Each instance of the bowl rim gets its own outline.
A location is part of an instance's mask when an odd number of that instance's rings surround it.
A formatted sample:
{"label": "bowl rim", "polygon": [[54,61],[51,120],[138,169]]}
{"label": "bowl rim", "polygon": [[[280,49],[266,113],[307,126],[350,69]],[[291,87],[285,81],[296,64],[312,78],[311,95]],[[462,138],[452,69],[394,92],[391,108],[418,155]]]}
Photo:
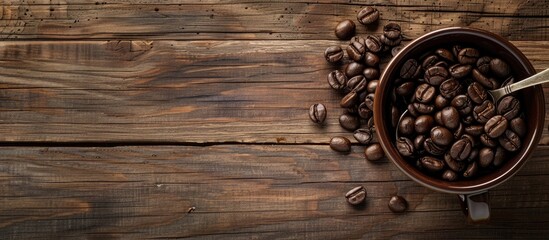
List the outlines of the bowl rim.
{"label": "bowl rim", "polygon": [[[446,184],[438,184],[430,177],[417,170],[409,171],[406,169],[415,169],[403,159],[393,145],[391,138],[384,138],[381,136],[389,136],[386,127],[376,127],[376,134],[383,149],[390,160],[404,173],[413,180],[426,187],[440,192],[458,194],[469,194],[483,192],[495,187],[505,182],[518,172],[533,152],[540,140],[545,119],[545,102],[542,86],[534,86],[535,95],[538,96],[538,111],[540,111],[536,122],[538,126],[534,126],[532,140],[524,143],[525,150],[517,161],[503,173],[492,178],[487,181],[476,184],[456,186],[451,181]],[[399,52],[389,63],[381,75],[379,83],[374,99],[374,124],[377,126],[383,126],[387,122],[382,119],[382,112],[384,108],[382,99],[384,90],[388,83],[391,73],[388,72],[389,69],[395,69],[401,62],[406,60],[405,55],[425,42],[437,37],[453,34],[467,34],[486,39],[499,45],[510,53],[519,62],[523,63],[525,72],[529,75],[535,74],[536,72],[531,63],[521,51],[506,39],[494,33],[489,32],[485,30],[467,27],[449,27],[430,32],[412,41],[399,51]],[[407,164],[409,166],[402,166],[401,163]],[[401,160],[394,159],[395,156]]]}

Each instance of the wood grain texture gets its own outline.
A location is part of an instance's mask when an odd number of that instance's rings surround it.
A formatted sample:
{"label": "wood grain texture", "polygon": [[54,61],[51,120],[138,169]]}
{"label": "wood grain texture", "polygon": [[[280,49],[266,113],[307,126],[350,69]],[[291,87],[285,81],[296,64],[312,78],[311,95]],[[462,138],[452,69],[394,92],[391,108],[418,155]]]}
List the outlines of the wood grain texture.
{"label": "wood grain texture", "polygon": [[[339,126],[337,118],[343,111],[338,104],[341,96],[330,89],[325,76],[336,67],[328,65],[321,54],[327,46],[343,43],[334,41],[120,41],[49,42],[0,42],[0,142],[130,142],[206,143],[219,142],[274,143],[327,143],[332,136],[348,134]],[[516,41],[516,45],[526,54],[538,70],[549,68],[549,60],[545,53],[549,47],[549,43],[537,41]],[[324,103],[329,111],[326,127],[319,128],[308,119],[307,110],[310,105],[317,102]],[[545,129],[543,144],[549,143],[549,134]]]}
{"label": "wood grain texture", "polygon": [[[371,239],[410,239],[516,238],[543,239],[549,232],[547,217],[549,210],[549,147],[540,147],[533,157],[513,179],[490,192],[494,220],[488,225],[473,226],[466,223],[458,205],[456,196],[433,192],[411,181],[385,159],[375,164],[364,161],[361,148],[356,147],[350,155],[342,156],[332,151],[326,146],[251,146],[231,144],[207,147],[155,146],[133,146],[108,148],[18,147],[0,147],[0,234],[4,238],[125,238],[176,238],[191,237],[208,239],[222,237],[234,239],[336,239],[360,238]],[[364,185],[368,192],[367,204],[362,208],[356,209],[349,206],[343,197],[346,191],[357,185]],[[399,194],[407,198],[410,208],[406,214],[392,214],[386,205],[392,194]]]}
{"label": "wood grain texture", "polygon": [[[120,0],[74,1],[52,0],[4,0],[0,22],[0,38],[15,39],[133,39],[139,38],[154,39],[201,39],[216,40],[239,39],[334,39],[333,29],[338,22],[345,18],[356,19],[356,14],[362,6],[376,5],[382,13],[380,25],[392,21],[400,23],[406,31],[407,37],[414,38],[433,30],[450,26],[467,26],[488,29],[513,40],[549,40],[547,27],[549,13],[548,9],[549,3],[545,0],[517,1],[500,0],[486,1],[463,1],[459,0],[443,1],[386,0],[366,1],[316,1],[312,2],[302,1],[289,3],[285,1],[193,1],[162,1],[154,0],[129,2]],[[381,32],[380,27],[367,27],[359,26],[359,33],[370,31]]]}

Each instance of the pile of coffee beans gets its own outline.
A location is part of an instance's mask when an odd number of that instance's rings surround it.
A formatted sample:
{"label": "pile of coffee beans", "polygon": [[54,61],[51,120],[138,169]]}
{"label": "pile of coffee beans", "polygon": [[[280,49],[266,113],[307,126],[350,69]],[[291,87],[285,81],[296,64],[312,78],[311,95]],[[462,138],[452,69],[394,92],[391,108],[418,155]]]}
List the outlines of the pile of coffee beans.
{"label": "pile of coffee beans", "polygon": [[[522,138],[526,135],[527,128],[519,100],[513,95],[504,96],[498,103],[494,103],[487,91],[511,84],[515,81],[510,67],[505,61],[471,46],[456,45],[451,47],[434,49],[421,57],[408,59],[400,68],[399,78],[395,79],[394,98],[394,106],[392,110],[392,122],[398,134],[395,145],[400,154],[419,169],[432,176],[449,181],[472,178],[490,173],[503,164],[521,149]],[[400,116],[407,109],[407,114]]]}
{"label": "pile of coffee beans", "polygon": [[[373,123],[373,106],[374,96],[379,80],[381,69],[380,65],[386,62],[399,51],[402,39],[401,28],[397,23],[389,23],[383,27],[383,34],[378,35],[372,34],[364,36],[355,36],[356,26],[352,20],[345,20],[336,25],[335,31],[336,37],[342,40],[350,40],[347,46],[329,46],[323,54],[327,62],[334,66],[341,67],[330,72],[327,77],[327,82],[331,88],[341,94],[340,106],[345,110],[339,117],[340,126],[347,131],[353,132],[353,136],[359,144],[365,146],[364,152],[366,160],[377,161],[384,157],[385,153],[375,137],[375,127]],[[368,6],[359,11],[357,15],[358,22],[364,25],[376,24],[380,16],[378,9]],[[322,125],[327,115],[327,109],[322,103],[310,105],[309,116],[314,123]],[[347,202],[352,205],[361,205],[366,199],[366,190],[362,185],[350,190],[346,195]],[[350,153],[352,142],[344,136],[335,136],[330,141],[330,147],[335,151],[343,153]],[[391,211],[400,212],[405,211],[407,204],[404,198],[400,197],[396,200],[391,200],[388,205]]]}

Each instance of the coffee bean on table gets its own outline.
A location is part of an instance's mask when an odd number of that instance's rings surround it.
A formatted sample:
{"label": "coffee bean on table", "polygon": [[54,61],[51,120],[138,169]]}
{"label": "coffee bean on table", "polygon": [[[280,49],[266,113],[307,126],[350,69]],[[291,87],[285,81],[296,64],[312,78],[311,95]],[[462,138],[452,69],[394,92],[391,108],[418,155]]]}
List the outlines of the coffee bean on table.
{"label": "coffee bean on table", "polygon": [[494,155],[495,153],[493,149],[488,147],[483,147],[479,152],[479,166],[485,168],[491,165],[494,159]]}
{"label": "coffee bean on table", "polygon": [[381,60],[379,56],[371,52],[365,52],[364,57],[364,64],[365,62],[366,66],[373,67],[378,67]]}
{"label": "coffee bean on table", "polygon": [[384,35],[381,35],[379,38],[381,42],[384,46],[385,47],[393,47],[393,49],[397,47],[402,41],[402,36],[400,36],[396,38],[392,39],[388,38]]}
{"label": "coffee bean on table", "polygon": [[367,94],[365,99],[364,102],[367,107],[371,110],[373,111],[374,109],[374,99],[375,95],[374,93],[370,93],[368,94]]}
{"label": "coffee bean on table", "polygon": [[360,128],[362,129],[357,129],[353,134],[353,136],[357,141],[358,142],[365,145],[370,144],[374,138],[375,133],[370,129],[364,128]]}
{"label": "coffee bean on table", "polygon": [[370,119],[372,117],[373,111],[370,109],[368,107],[363,101],[358,107],[357,111],[359,115],[362,119]]}
{"label": "coffee bean on table", "polygon": [[363,92],[366,88],[368,83],[365,77],[361,75],[358,75],[348,80],[347,85],[347,89],[351,91],[355,91],[358,93]]}
{"label": "coffee bean on table", "polygon": [[379,80],[372,80],[368,82],[367,88],[367,92],[370,93],[375,93],[375,89],[376,90],[379,83]]}
{"label": "coffee bean on table", "polygon": [[473,82],[467,89],[467,93],[471,100],[477,104],[481,104],[482,103],[488,98],[488,94],[482,85],[476,82]]}
{"label": "coffee bean on table", "polygon": [[355,29],[356,27],[353,21],[349,20],[345,20],[337,24],[335,29],[335,33],[336,37],[342,40],[346,40],[351,38],[355,33]]}
{"label": "coffee bean on table", "polygon": [[446,146],[450,144],[454,139],[454,135],[449,130],[445,128],[440,126],[435,126],[437,127],[432,128],[430,132],[430,137],[435,144],[442,146]]}
{"label": "coffee bean on table", "polygon": [[380,52],[383,48],[383,44],[379,38],[380,37],[378,37],[374,35],[368,35],[365,39],[365,43],[368,50],[374,53]]}
{"label": "coffee bean on table", "polygon": [[378,79],[380,77],[380,73],[378,69],[376,68],[370,67],[368,67],[364,69],[363,72],[362,72],[365,78],[371,80]]}
{"label": "coffee bean on table", "polygon": [[379,12],[376,8],[369,6],[367,6],[358,12],[357,16],[357,20],[361,23],[365,25],[367,25],[377,21],[379,18]]}
{"label": "coffee bean on table", "polygon": [[378,143],[374,143],[365,148],[365,156],[366,160],[371,161],[377,161],[381,159],[385,156],[384,152],[380,144]]}
{"label": "coffee bean on table", "polygon": [[367,195],[366,189],[362,186],[357,186],[359,187],[356,187],[347,192],[345,196],[348,203],[352,205],[358,205],[362,204],[365,200]]}
{"label": "coffee bean on table", "polygon": [[522,143],[520,138],[517,134],[510,130],[506,130],[503,135],[498,138],[500,145],[506,150],[512,152],[514,152],[520,149]]}
{"label": "coffee bean on table", "polygon": [[349,153],[351,150],[351,144],[350,140],[344,137],[333,137],[330,141],[330,148],[335,151],[345,153]]}
{"label": "coffee bean on table", "polygon": [[388,207],[392,212],[397,213],[402,213],[406,211],[408,207],[408,203],[407,202],[403,197],[399,196],[392,196],[389,201],[388,206]]}
{"label": "coffee bean on table", "polygon": [[475,64],[480,56],[480,54],[478,50],[473,48],[463,48],[459,53],[458,57],[458,61],[462,64]]}
{"label": "coffee bean on table", "polygon": [[363,71],[365,67],[366,66],[362,64],[357,62],[351,62],[346,66],[344,71],[346,76],[349,78],[362,74],[362,70]]}
{"label": "coffee bean on table", "polygon": [[497,113],[503,115],[507,120],[511,120],[517,116],[520,111],[520,101],[513,96],[509,95],[502,98],[497,106]]}
{"label": "coffee bean on table", "polygon": [[340,91],[344,89],[347,83],[347,77],[342,71],[338,70],[334,70],[328,74],[327,79],[328,83],[332,89]]}
{"label": "coffee bean on table", "polygon": [[389,23],[383,27],[383,35],[388,38],[391,39],[395,39],[400,37],[401,35],[401,28],[399,24],[393,23]]}
{"label": "coffee bean on table", "polygon": [[346,49],[349,58],[355,61],[359,61],[363,58],[366,51],[366,47],[365,42],[355,41],[349,44]]}
{"label": "coffee bean on table", "polygon": [[[394,46],[391,51],[391,56],[395,57],[402,48],[402,46]],[[383,43],[387,45],[389,44]]]}
{"label": "coffee bean on table", "polygon": [[340,100],[340,106],[343,108],[348,108],[356,104],[356,103],[358,99],[358,95],[356,91],[351,91]]}
{"label": "coffee bean on table", "polygon": [[400,137],[397,139],[396,146],[396,147],[399,153],[403,156],[407,157],[413,155],[415,151],[414,144],[409,138],[404,137]]}
{"label": "coffee bean on table", "polygon": [[326,60],[331,63],[335,63],[339,62],[343,59],[344,53],[340,46],[330,46],[325,50],[324,55]]}
{"label": "coffee bean on table", "polygon": [[495,58],[490,61],[490,70],[497,76],[501,78],[507,78],[510,73],[510,69],[507,63],[506,63],[502,60],[498,58]]}
{"label": "coffee bean on table", "polygon": [[322,124],[325,120],[327,115],[327,111],[325,106],[323,104],[319,103],[318,103],[310,106],[309,111],[309,116],[311,120],[312,121],[317,124]]}
{"label": "coffee bean on table", "polygon": [[508,122],[507,119],[500,115],[496,115],[488,120],[484,126],[484,129],[487,135],[491,138],[496,138],[500,136],[506,131],[508,126]]}
{"label": "coffee bean on table", "polygon": [[509,124],[512,131],[514,132],[521,137],[521,138],[526,136],[527,130],[526,123],[523,118],[519,117],[512,119]]}
{"label": "coffee bean on table", "polygon": [[358,118],[358,117],[348,113],[347,113],[340,115],[339,120],[340,126],[349,131],[353,131],[359,128],[360,126],[360,121]]}
{"label": "coffee bean on table", "polygon": [[432,172],[436,172],[441,170],[444,168],[444,164],[443,161],[434,157],[429,156],[425,156],[420,159],[420,161],[423,167],[428,170]]}
{"label": "coffee bean on table", "polygon": [[415,119],[413,131],[414,129],[416,133],[421,134],[428,133],[435,124],[435,122],[434,118],[430,115],[421,115]]}

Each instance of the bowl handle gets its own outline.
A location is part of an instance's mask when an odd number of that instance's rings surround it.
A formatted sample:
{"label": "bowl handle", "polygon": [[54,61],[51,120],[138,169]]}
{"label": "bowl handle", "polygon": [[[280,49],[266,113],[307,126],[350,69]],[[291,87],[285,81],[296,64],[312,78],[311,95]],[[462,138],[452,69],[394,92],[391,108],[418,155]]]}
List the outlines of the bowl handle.
{"label": "bowl handle", "polygon": [[489,199],[489,195],[487,191],[483,192],[464,195],[457,195],[460,202],[462,210],[467,217],[470,223],[477,223],[486,222],[490,220],[490,212]]}

